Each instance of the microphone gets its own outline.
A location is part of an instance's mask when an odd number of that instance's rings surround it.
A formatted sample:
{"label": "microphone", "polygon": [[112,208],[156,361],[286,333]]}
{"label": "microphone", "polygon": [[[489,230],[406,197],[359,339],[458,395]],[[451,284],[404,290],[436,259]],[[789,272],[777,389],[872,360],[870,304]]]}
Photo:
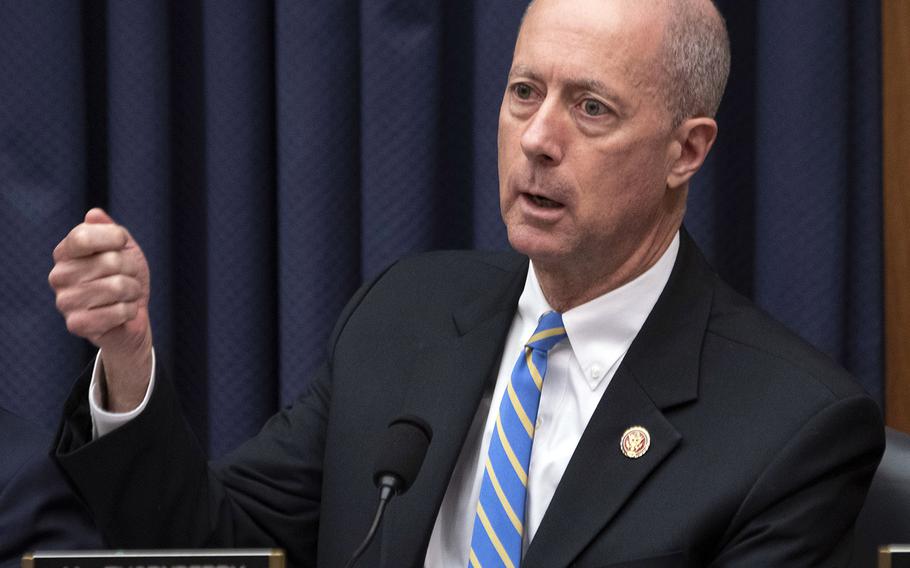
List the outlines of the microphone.
{"label": "microphone", "polygon": [[373,479],[380,492],[380,499],[374,519],[365,539],[355,551],[345,568],[352,568],[359,557],[365,552],[375,535],[380,524],[386,507],[391,498],[407,491],[415,480],[423,462],[432,437],[432,429],[428,423],[421,418],[413,415],[403,415],[396,418],[390,423],[383,439],[374,469]]}

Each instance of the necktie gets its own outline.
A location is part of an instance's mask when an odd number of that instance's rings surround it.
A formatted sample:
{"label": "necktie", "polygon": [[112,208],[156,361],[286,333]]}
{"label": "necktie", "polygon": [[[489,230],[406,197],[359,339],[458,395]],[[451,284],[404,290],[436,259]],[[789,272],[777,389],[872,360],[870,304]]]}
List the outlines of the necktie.
{"label": "necktie", "polygon": [[505,567],[512,568],[520,564],[529,463],[543,380],[546,373],[548,351],[567,336],[560,313],[548,312],[541,317],[537,328],[526,344],[513,369],[509,384],[500,405],[487,457],[473,529],[469,565],[475,568]]}

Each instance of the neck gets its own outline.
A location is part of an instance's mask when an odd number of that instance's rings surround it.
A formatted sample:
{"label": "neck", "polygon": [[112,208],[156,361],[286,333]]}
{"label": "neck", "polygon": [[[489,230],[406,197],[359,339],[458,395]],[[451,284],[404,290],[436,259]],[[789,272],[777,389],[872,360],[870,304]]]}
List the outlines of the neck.
{"label": "neck", "polygon": [[661,231],[642,241],[631,253],[616,259],[584,258],[557,265],[535,261],[533,267],[542,291],[550,306],[555,310],[562,313],[612,291],[635,279],[653,266],[659,260],[669,247],[678,231],[678,225],[670,231]]}

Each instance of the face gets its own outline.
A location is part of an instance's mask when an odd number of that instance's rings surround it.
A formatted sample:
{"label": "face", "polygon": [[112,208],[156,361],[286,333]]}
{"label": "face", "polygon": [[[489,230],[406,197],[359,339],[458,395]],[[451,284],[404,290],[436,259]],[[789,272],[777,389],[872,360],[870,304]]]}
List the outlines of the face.
{"label": "face", "polygon": [[528,12],[519,35],[500,113],[498,145],[501,211],[513,248],[531,257],[536,264],[593,263],[615,267],[626,261],[673,216],[679,216],[679,190],[669,190],[667,182],[674,151],[669,113],[660,93],[659,66],[653,63],[658,56],[665,17],[642,0],[538,0]]}

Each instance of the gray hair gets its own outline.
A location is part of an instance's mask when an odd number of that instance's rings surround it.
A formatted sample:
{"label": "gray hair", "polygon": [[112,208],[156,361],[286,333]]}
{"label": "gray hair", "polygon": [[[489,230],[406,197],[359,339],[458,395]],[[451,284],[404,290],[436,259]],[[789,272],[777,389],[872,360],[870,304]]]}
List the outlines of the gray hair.
{"label": "gray hair", "polygon": [[729,75],[731,58],[728,33],[724,19],[711,1],[703,2],[695,0],[669,0],[669,20],[665,31],[660,64],[663,69],[665,98],[674,128],[688,118],[702,116],[714,117],[720,104]]}

